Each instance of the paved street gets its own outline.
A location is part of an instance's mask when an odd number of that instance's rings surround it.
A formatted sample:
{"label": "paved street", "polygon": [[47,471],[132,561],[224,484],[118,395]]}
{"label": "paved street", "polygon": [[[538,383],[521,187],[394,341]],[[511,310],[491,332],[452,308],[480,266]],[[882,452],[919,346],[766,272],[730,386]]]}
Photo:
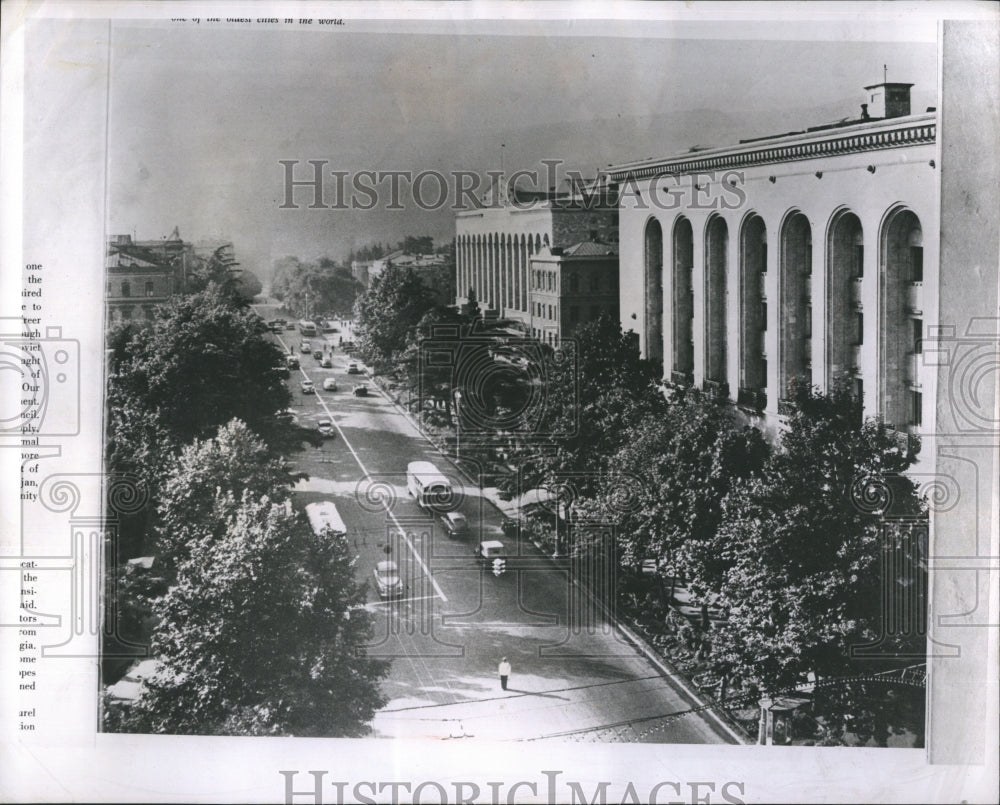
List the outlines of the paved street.
{"label": "paved street", "polygon": [[[529,543],[501,535],[501,513],[425,439],[414,426],[365,376],[347,375],[348,356],[335,348],[332,369],[298,350],[302,337],[295,331],[274,338],[301,358],[301,370],[291,372],[292,406],[304,427],[314,426],[321,416],[333,419],[337,433],[320,448],[310,448],[294,457],[295,466],[311,476],[296,488],[296,508],[324,498],[335,501],[358,553],[357,578],[371,581],[367,606],[378,616],[370,654],[392,659],[392,671],[383,686],[389,701],[372,723],[377,736],[457,738],[462,737],[508,740],[540,739],[698,743],[737,742],[710,714],[689,712],[698,705],[609,624],[605,615],[572,583],[564,570]],[[453,539],[407,495],[405,471],[408,461],[430,460],[449,476],[459,494],[455,507],[467,516],[472,533],[465,539]],[[380,601],[371,574],[376,563],[388,557],[397,563],[406,588],[402,600]],[[508,552],[508,572],[499,577],[477,565],[471,552],[479,539],[501,538]],[[513,667],[507,692],[500,689],[496,666],[505,655]],[[354,397],[353,384],[368,381],[370,397]],[[317,394],[302,394],[298,383],[305,378],[314,381]],[[322,382],[331,375],[338,382],[338,391],[323,391]],[[336,345],[342,333],[307,339]],[[274,308],[257,306],[265,319],[279,314]]]}

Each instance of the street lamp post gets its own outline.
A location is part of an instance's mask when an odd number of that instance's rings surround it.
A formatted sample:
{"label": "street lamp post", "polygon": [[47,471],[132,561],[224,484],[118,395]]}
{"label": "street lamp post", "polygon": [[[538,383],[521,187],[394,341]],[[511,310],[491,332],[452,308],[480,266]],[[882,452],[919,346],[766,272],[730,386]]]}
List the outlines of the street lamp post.
{"label": "street lamp post", "polygon": [[454,390],[453,394],[454,400],[456,424],[456,461],[461,459],[460,450],[461,426],[461,394],[460,390]]}

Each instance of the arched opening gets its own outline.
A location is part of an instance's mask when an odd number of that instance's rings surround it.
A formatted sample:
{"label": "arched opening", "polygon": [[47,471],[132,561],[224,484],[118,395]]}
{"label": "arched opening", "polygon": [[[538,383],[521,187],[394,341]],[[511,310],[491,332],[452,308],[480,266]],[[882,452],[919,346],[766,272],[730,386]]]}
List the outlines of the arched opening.
{"label": "arched opening", "polygon": [[850,211],[843,211],[836,216],[830,227],[827,246],[827,284],[826,305],[827,385],[831,390],[836,383],[847,378],[851,380],[858,403],[862,403],[860,377],[860,352],[864,335],[864,314],[862,306],[861,286],[864,268],[864,242],[863,229],[859,217]]}
{"label": "arched opening", "polygon": [[922,424],[923,404],[917,369],[921,349],[922,313],[919,308],[918,291],[923,279],[922,228],[918,217],[910,210],[902,209],[892,214],[886,223],[882,240],[880,282],[880,412],[886,424],[899,430],[909,430]]}
{"label": "arched opening", "polygon": [[672,372],[672,382],[690,384],[693,380],[694,358],[693,327],[693,231],[690,221],[682,216],[677,221],[673,229],[672,306],[673,363]]}
{"label": "arched opening", "polygon": [[797,212],[787,218],[782,228],[780,239],[780,392],[786,399],[793,383],[799,381],[811,384],[811,297],[812,243],[810,222],[804,214]]}
{"label": "arched opening", "polygon": [[646,358],[662,363],[663,359],[663,244],[662,227],[656,219],[652,219],[647,222],[644,239],[644,289]]}
{"label": "arched opening", "polygon": [[728,251],[728,226],[721,217],[716,216],[710,219],[706,228],[705,255],[705,294],[706,304],[705,335],[705,372],[706,390],[722,396],[728,396],[727,377],[727,333],[726,322],[727,290],[726,286]]}
{"label": "arched opening", "polygon": [[767,267],[767,232],[763,218],[757,214],[751,214],[743,225],[740,241],[740,280],[741,284],[740,303],[740,388],[738,398],[739,403],[760,410],[766,407],[767,364],[766,347],[767,318],[767,301],[765,287]]}

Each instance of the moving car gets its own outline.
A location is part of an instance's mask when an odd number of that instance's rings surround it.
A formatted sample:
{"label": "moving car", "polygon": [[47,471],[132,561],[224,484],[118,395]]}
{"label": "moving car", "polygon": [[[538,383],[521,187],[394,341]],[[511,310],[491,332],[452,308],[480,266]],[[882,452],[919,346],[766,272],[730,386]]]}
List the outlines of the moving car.
{"label": "moving car", "polygon": [[467,518],[462,514],[458,512],[449,512],[442,516],[442,524],[448,536],[452,538],[462,538],[467,536],[469,532],[469,528]]}
{"label": "moving car", "polygon": [[298,357],[294,355],[290,355],[287,359],[287,365],[289,369],[296,369],[300,367],[300,362]]}
{"label": "moving car", "polygon": [[322,358],[321,365],[324,368],[332,368],[333,364],[332,359],[328,354]]}
{"label": "moving car", "polygon": [[387,560],[378,562],[373,572],[377,589],[380,597],[384,598],[398,597],[403,594],[403,586],[396,563],[392,561]]}
{"label": "moving car", "polygon": [[318,361],[322,361],[323,355],[322,350],[317,348],[313,350],[312,354],[313,358]]}
{"label": "moving car", "polygon": [[348,374],[360,374],[361,371],[357,362],[352,360],[348,365],[348,369],[347,370]]}
{"label": "moving car", "polygon": [[312,350],[311,344],[308,340],[303,340],[300,344],[300,352],[304,354],[309,354]]}
{"label": "moving car", "polygon": [[332,377],[327,377],[323,382],[323,389],[327,391],[337,391],[338,389],[336,379]]}
{"label": "moving car", "polygon": [[317,429],[322,436],[327,437],[331,437],[336,435],[336,433],[332,420],[328,418],[320,418],[317,422]]}
{"label": "moving car", "polygon": [[359,397],[368,397],[368,388],[366,384],[358,384],[354,386],[353,391],[354,396]]}
{"label": "moving car", "polygon": [[315,388],[313,382],[308,380],[300,381],[300,388],[303,394],[315,394]]}

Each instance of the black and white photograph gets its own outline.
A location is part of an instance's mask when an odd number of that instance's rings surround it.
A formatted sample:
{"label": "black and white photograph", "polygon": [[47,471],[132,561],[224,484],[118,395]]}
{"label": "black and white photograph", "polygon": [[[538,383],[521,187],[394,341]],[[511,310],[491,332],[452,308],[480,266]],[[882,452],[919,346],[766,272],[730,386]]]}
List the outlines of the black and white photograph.
{"label": "black and white photograph", "polygon": [[583,3],[21,2],[4,4],[2,262],[3,691],[4,801],[522,803],[997,802],[1000,359],[1000,14],[992,3]]}

